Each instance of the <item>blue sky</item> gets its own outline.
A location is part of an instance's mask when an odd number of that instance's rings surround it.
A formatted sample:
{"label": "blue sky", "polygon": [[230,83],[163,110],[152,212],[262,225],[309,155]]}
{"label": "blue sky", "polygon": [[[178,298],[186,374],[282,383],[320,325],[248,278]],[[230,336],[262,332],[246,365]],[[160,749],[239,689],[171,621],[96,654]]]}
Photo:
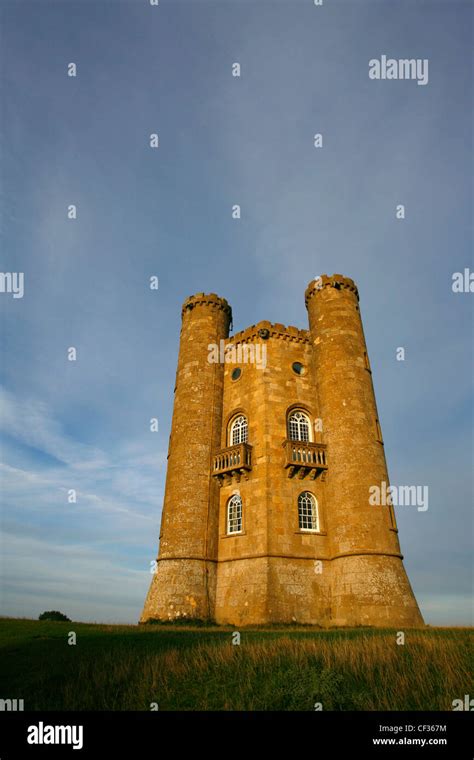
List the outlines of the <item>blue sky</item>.
{"label": "blue sky", "polygon": [[[34,618],[45,609],[59,609],[75,620],[137,622],[150,580],[149,563],[156,556],[177,355],[182,300],[196,291],[217,292],[233,306],[235,332],[262,319],[307,327],[304,288],[317,274],[339,272],[357,281],[392,484],[429,485],[429,511],[400,506],[397,513],[405,564],[426,622],[433,624],[470,624],[472,580],[473,428],[472,400],[473,352],[472,293],[452,293],[452,273],[472,268],[472,76],[470,72],[472,6],[461,2],[325,1],[322,8],[307,0],[187,2],[161,0],[157,8],[147,2],[6,0],[1,9],[1,272],[25,272],[24,298],[1,292],[0,392],[2,532],[2,613]],[[369,80],[368,60],[381,57],[429,59],[429,83]],[[243,218],[233,221],[230,207],[240,203]],[[77,204],[77,220],[67,220],[67,205]],[[149,134],[159,133],[160,148],[149,148]],[[395,219],[396,204],[405,204],[406,219]],[[150,417],[159,417],[159,433],[149,432]],[[232,62],[241,63],[241,78],[231,77]],[[313,148],[313,134],[323,134],[323,148]],[[147,287],[151,275],[159,276],[159,291]],[[75,79],[65,74],[70,61],[78,65]],[[77,489],[78,503],[68,504],[67,491]],[[77,362],[66,360],[69,346],[77,348]],[[405,362],[395,360],[399,346],[405,347]]]}

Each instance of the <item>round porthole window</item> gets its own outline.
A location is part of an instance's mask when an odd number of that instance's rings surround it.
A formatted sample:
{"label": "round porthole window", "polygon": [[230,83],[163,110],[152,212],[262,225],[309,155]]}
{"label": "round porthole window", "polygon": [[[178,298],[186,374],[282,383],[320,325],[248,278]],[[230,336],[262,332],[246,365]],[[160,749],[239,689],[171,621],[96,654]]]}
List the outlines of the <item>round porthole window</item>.
{"label": "round porthole window", "polygon": [[295,373],[295,374],[300,375],[304,374],[304,367],[302,363],[298,362],[294,362],[292,365],[292,368]]}
{"label": "round porthole window", "polygon": [[241,369],[239,368],[235,368],[232,372],[231,377],[233,381],[235,381],[239,379],[241,375]]}

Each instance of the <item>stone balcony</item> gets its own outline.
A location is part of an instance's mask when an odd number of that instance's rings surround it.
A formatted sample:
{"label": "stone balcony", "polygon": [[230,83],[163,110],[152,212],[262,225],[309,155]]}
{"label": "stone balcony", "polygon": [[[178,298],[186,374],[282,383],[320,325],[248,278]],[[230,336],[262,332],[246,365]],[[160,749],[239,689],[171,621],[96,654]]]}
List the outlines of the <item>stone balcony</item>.
{"label": "stone balcony", "polygon": [[224,482],[230,483],[235,478],[239,483],[242,475],[248,479],[248,473],[252,468],[251,457],[252,459],[252,446],[247,443],[240,444],[224,448],[214,455],[212,463],[212,475],[218,479],[221,486]]}
{"label": "stone balcony", "polygon": [[317,476],[322,475],[322,479],[324,479],[328,467],[326,445],[321,443],[313,443],[290,440],[286,440],[283,444],[285,448],[285,468],[288,469],[288,477],[291,478],[298,474],[298,478],[302,479],[309,475],[310,480],[314,480]]}

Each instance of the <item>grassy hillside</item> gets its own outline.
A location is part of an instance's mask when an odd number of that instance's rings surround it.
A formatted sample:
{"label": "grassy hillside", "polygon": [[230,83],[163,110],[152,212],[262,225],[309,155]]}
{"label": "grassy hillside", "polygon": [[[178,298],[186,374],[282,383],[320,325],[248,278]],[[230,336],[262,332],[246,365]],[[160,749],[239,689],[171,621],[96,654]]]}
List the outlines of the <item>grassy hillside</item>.
{"label": "grassy hillside", "polygon": [[[452,710],[452,700],[474,693],[472,678],[472,629],[448,628],[407,630],[404,645],[396,645],[396,630],[359,629],[326,631],[304,628],[241,629],[241,646],[232,644],[232,628],[195,628],[179,626],[128,626],[57,623],[12,619],[0,619],[1,698],[24,698],[25,710],[149,710],[151,703],[158,703],[160,710],[314,710],[318,701],[324,710]],[[77,634],[77,645],[68,646],[68,634],[71,630]]]}

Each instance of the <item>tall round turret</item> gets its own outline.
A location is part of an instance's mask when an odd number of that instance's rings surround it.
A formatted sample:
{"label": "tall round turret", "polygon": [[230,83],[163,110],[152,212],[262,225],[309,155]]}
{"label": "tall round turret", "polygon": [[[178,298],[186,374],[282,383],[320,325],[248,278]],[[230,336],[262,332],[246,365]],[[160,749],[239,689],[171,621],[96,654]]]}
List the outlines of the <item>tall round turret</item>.
{"label": "tall round turret", "polygon": [[[219,491],[217,483],[210,476],[211,456],[220,445],[222,418],[223,364],[217,360],[221,341],[228,337],[231,318],[231,309],[227,301],[214,294],[199,293],[187,299],[182,308],[182,324],[164,502],[161,525],[159,554],[156,571],[153,577],[142,615],[142,623],[152,618],[169,620],[181,617],[209,619],[214,615],[216,576]],[[217,346],[215,351],[210,350],[209,346]]]}
{"label": "tall round turret", "polygon": [[353,281],[340,275],[323,276],[310,283],[304,296],[308,311],[320,412],[330,465],[327,474],[327,529],[331,559],[331,618],[334,625],[422,625],[423,621],[402,562],[393,508],[389,504],[371,504],[372,486],[379,486],[382,495],[389,482],[370,368],[359,308],[358,290]]}

